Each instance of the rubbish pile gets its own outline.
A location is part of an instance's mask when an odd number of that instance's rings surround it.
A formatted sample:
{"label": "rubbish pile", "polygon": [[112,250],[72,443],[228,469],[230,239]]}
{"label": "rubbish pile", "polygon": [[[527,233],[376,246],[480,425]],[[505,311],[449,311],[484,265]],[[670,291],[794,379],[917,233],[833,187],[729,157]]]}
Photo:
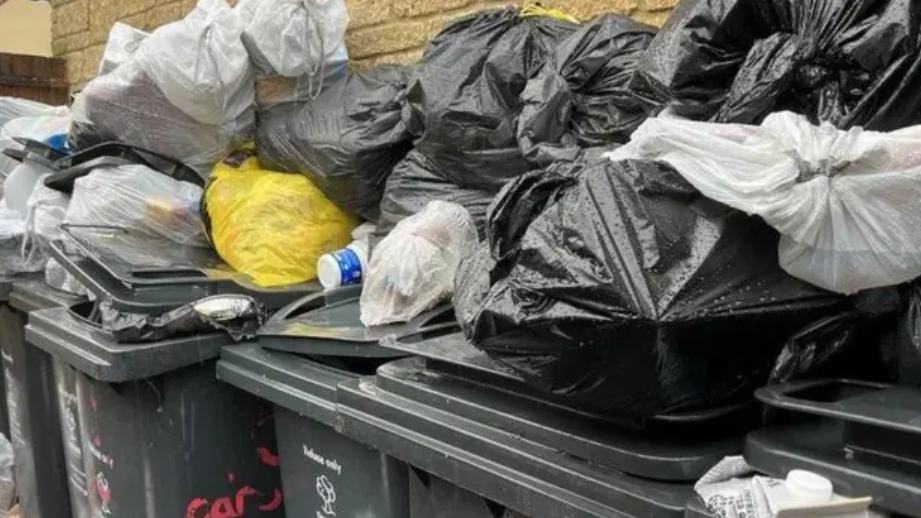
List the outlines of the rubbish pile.
{"label": "rubbish pile", "polygon": [[448,24],[431,40],[418,62],[350,71],[345,39],[349,16],[342,0],[314,3],[279,0],[202,0],[186,18],[146,33],[122,24],[114,25],[97,76],[79,93],[71,109],[0,97],[0,173],[5,177],[0,212],[0,276],[43,273],[52,285],[99,300],[90,318],[118,342],[140,343],[221,331],[241,341],[299,312],[272,313],[303,296],[321,291],[356,304],[363,337],[381,337],[451,304],[445,325],[458,325],[465,341],[543,398],[616,419],[642,419],[751,403],[757,388],[819,375],[915,385],[921,382],[921,185],[921,24],[914,3],[891,0],[683,0],[661,30],[609,12],[581,21],[563,12],[536,6],[485,9]]}

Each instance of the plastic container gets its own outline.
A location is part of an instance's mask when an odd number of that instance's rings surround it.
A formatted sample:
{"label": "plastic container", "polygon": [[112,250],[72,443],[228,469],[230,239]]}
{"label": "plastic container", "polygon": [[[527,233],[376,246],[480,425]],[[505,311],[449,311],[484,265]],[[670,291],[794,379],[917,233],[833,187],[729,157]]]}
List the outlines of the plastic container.
{"label": "plastic container", "polygon": [[361,284],[367,271],[368,259],[368,241],[357,241],[352,243],[345,248],[334,252],[322,255],[318,262],[318,276],[320,284],[327,290],[344,286]]}
{"label": "plastic container", "polygon": [[407,467],[402,463],[340,434],[337,430],[338,415],[336,408],[337,387],[341,382],[358,378],[362,369],[344,362],[339,368],[324,364],[322,359],[310,359],[249,345],[224,348],[217,370],[219,378],[244,390],[258,395],[274,404],[282,477],[289,517],[350,517],[405,518],[409,516],[408,504]]}
{"label": "plastic container", "polygon": [[61,431],[67,427],[68,422],[61,419],[61,394],[67,390],[66,384],[56,384],[52,358],[45,352],[29,345],[24,338],[24,329],[30,313],[39,309],[59,307],[77,302],[80,298],[56,290],[37,280],[12,282],[8,304],[0,305],[0,331],[4,374],[9,416],[10,439],[14,447],[16,483],[24,516],[40,518],[74,517],[79,518],[90,518],[84,499],[68,497],[68,480],[71,469],[66,467],[73,458],[61,438]]}
{"label": "plastic container", "polygon": [[[755,394],[769,409],[769,427],[750,433],[746,441],[745,458],[755,469],[781,479],[791,470],[804,470],[815,473],[831,481],[836,492],[848,497],[872,496],[874,507],[913,518],[921,518],[921,427],[918,421],[921,410],[921,389],[847,380],[797,382],[761,389]],[[827,488],[815,491],[826,492]]]}
{"label": "plastic container", "polygon": [[[273,419],[270,408],[253,397],[217,381],[214,376],[215,362],[222,348],[231,342],[225,335],[215,334],[141,344],[119,344],[85,317],[92,311],[87,303],[70,309],[62,308],[32,312],[26,330],[27,341],[50,354],[58,364],[73,368],[74,391],[67,394],[78,425],[90,516],[134,517],[141,516],[201,518],[207,516],[284,517]],[[61,373],[64,367],[55,370],[60,384],[67,384]]]}
{"label": "plastic container", "polygon": [[721,457],[741,450],[743,435],[728,426],[721,435],[735,435],[734,439],[703,440],[698,432],[728,424],[731,418],[720,413],[682,416],[637,430],[544,400],[526,391],[522,382],[490,360],[449,329],[410,336],[387,343],[406,352],[414,351],[429,358],[396,361],[379,367],[376,376],[339,384],[338,405],[344,434],[414,466],[411,482],[412,517],[436,516],[473,518],[514,517],[540,518],[611,517],[683,517],[694,494],[692,483]]}

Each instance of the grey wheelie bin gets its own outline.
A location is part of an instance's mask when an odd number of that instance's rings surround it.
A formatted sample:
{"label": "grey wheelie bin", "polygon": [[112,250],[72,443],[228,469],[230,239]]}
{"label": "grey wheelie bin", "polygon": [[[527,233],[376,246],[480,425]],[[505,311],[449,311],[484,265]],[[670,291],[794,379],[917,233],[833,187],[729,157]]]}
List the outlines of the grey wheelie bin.
{"label": "grey wheelie bin", "polygon": [[741,451],[745,431],[758,419],[754,405],[667,416],[641,421],[614,421],[546,399],[529,390],[517,377],[474,349],[453,326],[386,342],[389,346],[420,357],[384,364],[375,376],[344,382],[339,385],[338,406],[344,434],[411,465],[411,515],[415,518],[566,518],[585,517],[676,518],[693,515],[693,482],[721,458]]}
{"label": "grey wheelie bin", "polygon": [[817,473],[832,481],[836,492],[851,497],[872,496],[874,506],[891,514],[921,518],[921,426],[918,419],[921,414],[921,389],[914,387],[901,387],[856,380],[812,380],[767,387],[758,391],[756,395],[765,404],[768,411],[767,427],[748,434],[744,457],[753,467],[771,476],[784,477],[792,469],[802,469]]}
{"label": "grey wheelie bin", "polygon": [[368,330],[359,321],[359,287],[348,287],[304,299],[280,311],[259,331],[258,344],[224,348],[217,372],[219,378],[273,403],[288,517],[346,517],[407,518],[409,514],[408,470],[405,464],[344,436],[338,431],[339,419],[336,405],[339,384],[374,372],[381,363],[406,354],[378,346],[378,342],[385,337],[393,338],[413,333],[453,317],[453,311],[446,307],[426,313],[406,324]]}
{"label": "grey wheelie bin", "polygon": [[56,290],[38,279],[14,281],[9,290],[9,303],[0,305],[0,328],[3,365],[8,408],[10,435],[15,457],[15,475],[21,506],[26,516],[41,518],[65,516],[83,517],[79,510],[84,499],[71,498],[68,488],[68,470],[64,468],[74,452],[68,451],[61,439],[61,431],[73,425],[63,418],[60,410],[61,394],[67,391],[66,380],[56,384],[53,360],[47,353],[28,344],[25,340],[24,333],[29,314],[36,310],[65,306],[79,302],[84,298]]}
{"label": "grey wheelie bin", "polygon": [[[51,355],[61,384],[72,373],[74,390],[67,394],[68,411],[74,418],[76,433],[63,429],[65,441],[76,440],[82,451],[82,474],[76,462],[71,468],[71,478],[82,480],[84,487],[72,487],[72,493],[85,493],[90,516],[177,516],[195,518],[222,516],[284,517],[284,496],[281,489],[272,409],[257,398],[219,382],[213,374],[221,348],[234,342],[227,334],[215,332],[142,343],[120,343],[99,324],[97,303],[83,303],[71,307],[32,312],[26,331],[26,341]],[[156,315],[214,293],[235,293],[237,284],[231,274],[213,275],[198,269],[192,262],[180,263],[156,255],[156,247],[123,249],[151,262],[140,266],[122,262],[103,247],[94,248],[92,241],[78,240],[83,257],[70,256],[57,242],[49,247],[59,263],[101,301],[120,311]],[[292,301],[316,289],[313,285],[270,291],[265,298],[269,305]],[[258,295],[258,289],[247,286],[238,291]]]}

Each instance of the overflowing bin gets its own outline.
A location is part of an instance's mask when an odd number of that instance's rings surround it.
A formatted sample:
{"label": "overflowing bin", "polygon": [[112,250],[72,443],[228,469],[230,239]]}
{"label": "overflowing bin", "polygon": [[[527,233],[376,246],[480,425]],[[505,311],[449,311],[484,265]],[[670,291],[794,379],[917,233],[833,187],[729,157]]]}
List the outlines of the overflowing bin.
{"label": "overflowing bin", "polygon": [[441,331],[422,333],[387,342],[390,346],[428,359],[410,358],[381,366],[376,376],[340,383],[338,400],[343,432],[356,440],[414,465],[411,508],[420,516],[448,516],[462,508],[468,509],[466,517],[522,516],[530,518],[573,517],[684,517],[694,496],[693,482],[723,456],[741,451],[745,429],[756,419],[752,407],[746,406],[668,416],[638,422],[614,421],[540,398],[513,375],[473,348],[456,329],[446,325]]}
{"label": "overflowing bin", "polygon": [[917,468],[921,460],[918,418],[921,413],[921,392],[917,388],[890,386],[885,384],[848,380],[820,380],[795,382],[760,389],[756,396],[768,407],[768,426],[749,435],[745,447],[745,460],[757,469],[772,476],[783,477],[791,470],[800,469],[817,473],[832,481],[835,491],[851,497],[872,495],[874,506],[886,511],[914,518],[921,517],[921,480]]}
{"label": "overflowing bin", "polygon": [[[64,412],[76,422],[76,430],[63,429],[65,441],[79,444],[83,462],[70,464],[70,477],[83,483],[73,485],[72,494],[85,494],[90,516],[182,516],[188,518],[223,516],[284,516],[284,498],[280,485],[272,410],[260,400],[217,381],[214,376],[215,363],[222,347],[233,343],[232,337],[218,331],[143,343],[121,343],[99,323],[97,303],[87,303],[31,313],[25,339],[54,358],[56,375],[69,406]],[[163,262],[151,247],[135,249],[159,267],[131,267],[92,247],[100,243],[85,239],[76,241],[85,256],[75,259],[58,242],[50,246],[53,256],[99,300],[120,311],[156,314],[212,293],[233,293],[236,285],[233,276],[211,276],[194,269],[194,263]],[[311,292],[312,285],[273,291],[266,299],[275,305]]]}
{"label": "overflowing bin", "polygon": [[396,337],[426,329],[452,314],[449,308],[437,308],[406,324],[375,329],[367,329],[360,323],[358,299],[361,287],[346,287],[303,299],[279,311],[259,332],[258,346],[249,344],[224,349],[217,371],[219,378],[274,404],[283,482],[289,516],[326,516],[400,518],[410,517],[407,465],[339,433],[337,398],[339,385],[373,373],[380,363],[406,354],[378,346],[384,336]]}
{"label": "overflowing bin", "polygon": [[55,383],[55,368],[51,357],[45,352],[35,348],[25,341],[24,330],[29,315],[36,310],[65,306],[78,302],[81,298],[55,289],[37,279],[4,283],[9,295],[9,304],[0,305],[0,333],[9,419],[10,439],[14,447],[16,484],[22,509],[26,516],[40,518],[55,518],[60,516],[89,517],[85,512],[85,500],[75,493],[69,499],[68,479],[72,470],[65,468],[73,455],[61,440],[61,430],[74,429],[74,422],[61,417],[60,396],[67,391],[67,378]]}

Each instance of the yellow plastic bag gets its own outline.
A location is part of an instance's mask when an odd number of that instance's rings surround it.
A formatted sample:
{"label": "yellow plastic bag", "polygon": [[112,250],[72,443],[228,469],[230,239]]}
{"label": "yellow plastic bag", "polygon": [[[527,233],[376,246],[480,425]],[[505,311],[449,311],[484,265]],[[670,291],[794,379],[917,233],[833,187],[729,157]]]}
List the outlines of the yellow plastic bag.
{"label": "yellow plastic bag", "polygon": [[206,187],[203,203],[210,238],[219,255],[233,268],[252,277],[255,283],[264,287],[276,287],[316,280],[318,259],[321,255],[347,246],[351,240],[351,232],[360,222],[330,201],[305,175],[280,173],[262,169],[253,151],[244,149],[235,153],[216,166]]}

